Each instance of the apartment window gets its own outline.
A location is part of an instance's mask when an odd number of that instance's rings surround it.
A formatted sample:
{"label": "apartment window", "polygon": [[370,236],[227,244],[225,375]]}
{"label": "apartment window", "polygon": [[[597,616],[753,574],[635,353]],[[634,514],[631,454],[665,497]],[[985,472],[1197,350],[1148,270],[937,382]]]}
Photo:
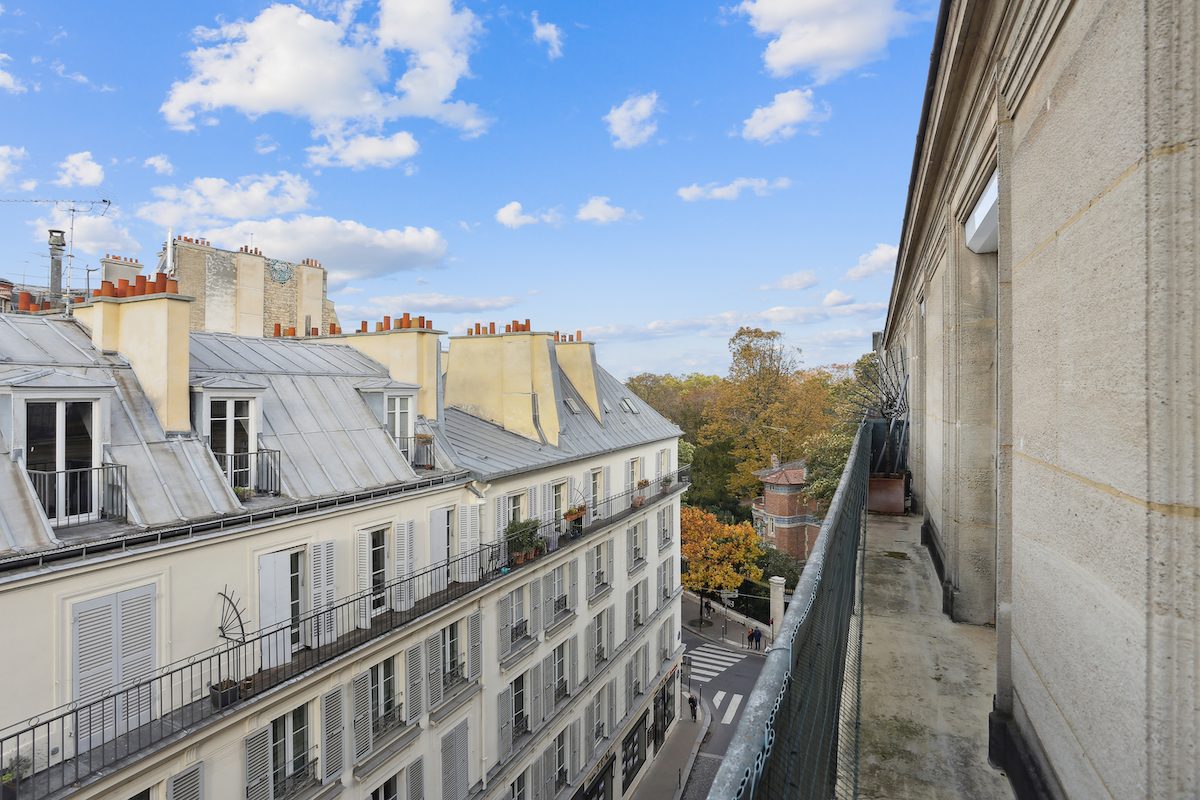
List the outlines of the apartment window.
{"label": "apartment window", "polygon": [[598,741],[602,740],[605,736],[605,716],[606,712],[603,700],[603,691],[597,692],[592,701],[592,718],[595,722],[594,738]]}
{"label": "apartment window", "polygon": [[511,641],[515,642],[528,636],[528,622],[526,616],[524,599],[525,591],[524,586],[514,590],[510,595],[511,633]]}
{"label": "apartment window", "polygon": [[603,494],[603,470],[597,469],[590,472],[590,483],[591,505],[594,514],[598,513]]}
{"label": "apartment window", "polygon": [[566,785],[568,772],[567,763],[567,731],[565,728],[555,737],[554,744],[555,788],[557,790],[561,789]]}
{"label": "apartment window", "polygon": [[399,785],[398,774],[390,778],[381,785],[371,792],[369,796],[370,800],[399,800]]}
{"label": "apartment window", "polygon": [[394,396],[387,396],[387,427],[392,436],[399,438],[409,438],[412,434],[410,406],[411,400],[409,396]]}
{"label": "apartment window", "polygon": [[26,402],[25,465],[47,516],[54,525],[99,518],[101,501],[99,479],[91,471],[100,461],[100,442],[96,432],[96,403],[92,401],[64,401]]}
{"label": "apartment window", "polygon": [[605,548],[605,543],[600,543],[593,548],[593,556],[591,560],[595,566],[594,571],[594,584],[597,592],[608,585],[610,579],[605,570],[606,559],[604,550]]}
{"label": "apartment window", "polygon": [[595,663],[598,665],[604,662],[608,656],[608,651],[606,637],[607,622],[606,616],[609,612],[607,609],[596,615],[594,622],[595,648]]}
{"label": "apartment window", "polygon": [[635,584],[631,591],[632,603],[632,619],[634,627],[642,625],[645,619],[645,599],[643,596],[643,589],[645,581]]}
{"label": "apartment window", "polygon": [[507,506],[507,512],[506,516],[509,523],[521,521],[524,517],[523,510],[523,504],[525,492],[511,494],[506,498]]}
{"label": "apartment window", "polygon": [[568,601],[565,574],[567,569],[566,565],[560,565],[553,570],[552,575],[552,593],[554,613],[555,617],[566,612],[568,608]]}
{"label": "apartment window", "polygon": [[298,650],[302,646],[300,621],[303,613],[303,602],[302,598],[303,582],[303,550],[289,553],[289,606],[291,623],[290,632],[290,639],[293,651]]}
{"label": "apartment window", "polygon": [[629,568],[632,569],[644,563],[646,555],[645,540],[645,522],[640,522],[628,529],[628,533],[630,548],[629,554],[630,560]]}
{"label": "apartment window", "polygon": [[372,724],[374,733],[377,737],[399,725],[402,719],[400,706],[397,701],[396,688],[395,658],[388,658],[371,668],[370,673]]}
{"label": "apartment window", "polygon": [[460,635],[461,622],[455,622],[442,629],[441,634],[442,643],[443,685],[445,690],[465,680],[465,672],[462,646]]}
{"label": "apartment window", "polygon": [[522,772],[517,777],[515,781],[510,786],[510,796],[511,800],[529,800],[528,789],[526,777],[526,773]]}
{"label": "apartment window", "polygon": [[513,697],[513,736],[515,737],[529,732],[529,721],[526,709],[525,685],[526,681],[525,674],[523,673],[515,678],[511,685]]}
{"label": "apartment window", "polygon": [[555,697],[556,702],[566,698],[568,693],[567,670],[567,645],[565,641],[553,650],[553,674]]}
{"label": "apartment window", "polygon": [[553,515],[556,521],[561,521],[565,512],[568,507],[568,487],[566,482],[560,482],[552,485],[551,490]]}
{"label": "apartment window", "polygon": [[249,488],[253,483],[251,454],[257,449],[254,443],[251,422],[251,399],[211,399],[209,403],[209,429],[207,433],[211,449],[233,486]]}
{"label": "apartment window", "polygon": [[370,572],[370,584],[372,592],[371,604],[372,614],[382,612],[386,606],[386,596],[385,587],[387,582],[386,571],[386,528],[370,532],[370,548],[369,552]]}
{"label": "apartment window", "polygon": [[637,470],[639,462],[638,458],[628,459],[626,463],[626,484],[631,489],[635,487],[638,479]]}
{"label": "apartment window", "polygon": [[622,744],[622,789],[627,789],[645,761],[646,752],[645,723],[644,717],[625,738]]}
{"label": "apartment window", "polygon": [[671,456],[669,448],[659,449],[656,459],[657,471],[657,477],[661,477],[670,472],[671,464]]}
{"label": "apartment window", "polygon": [[274,719],[271,724],[271,767],[276,798],[283,797],[293,793],[296,787],[312,777],[309,772],[308,724],[307,706],[303,705],[290,712]]}

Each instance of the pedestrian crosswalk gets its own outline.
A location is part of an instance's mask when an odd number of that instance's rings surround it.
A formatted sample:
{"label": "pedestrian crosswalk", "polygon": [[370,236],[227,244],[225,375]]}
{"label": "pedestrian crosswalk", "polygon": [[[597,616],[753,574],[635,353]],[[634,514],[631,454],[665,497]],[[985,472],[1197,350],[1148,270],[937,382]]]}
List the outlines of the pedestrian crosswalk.
{"label": "pedestrian crosswalk", "polygon": [[[720,721],[721,724],[728,725],[734,721],[743,698],[743,694],[734,694],[730,697],[730,701],[725,707],[723,716]],[[726,692],[722,691],[718,691],[713,697],[713,705],[716,713],[720,713],[721,709],[721,705],[726,696]]]}
{"label": "pedestrian crosswalk", "polygon": [[746,656],[712,645],[704,645],[688,651],[687,658],[690,665],[690,674],[692,682],[705,683],[710,681],[726,669],[743,660]]}

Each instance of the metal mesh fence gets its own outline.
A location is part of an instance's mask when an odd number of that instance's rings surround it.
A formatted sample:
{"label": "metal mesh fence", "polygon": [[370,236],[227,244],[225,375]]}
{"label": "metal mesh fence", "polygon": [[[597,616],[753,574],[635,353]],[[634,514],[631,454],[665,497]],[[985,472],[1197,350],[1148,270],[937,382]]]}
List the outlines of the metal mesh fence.
{"label": "metal mesh fence", "polygon": [[709,794],[709,800],[750,800],[754,798],[856,798],[858,791],[859,666],[861,654],[861,554],[870,454],[869,429],[864,425],[858,431],[840,482],[814,548],[783,621],[780,635],[766,660]]}

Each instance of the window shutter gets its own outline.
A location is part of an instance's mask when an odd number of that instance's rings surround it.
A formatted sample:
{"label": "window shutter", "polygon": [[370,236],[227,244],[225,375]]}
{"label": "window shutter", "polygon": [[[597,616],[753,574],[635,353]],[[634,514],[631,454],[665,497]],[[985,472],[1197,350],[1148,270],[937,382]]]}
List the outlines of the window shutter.
{"label": "window shutter", "polygon": [[605,625],[606,627],[604,641],[607,655],[611,656],[615,651],[615,618],[614,609],[610,608],[609,612],[604,614]]}
{"label": "window shutter", "polygon": [[469,762],[469,739],[468,720],[464,719],[453,731],[454,739],[454,757],[457,776],[457,800],[465,800],[470,789]]}
{"label": "window shutter", "polygon": [[551,743],[543,752],[542,757],[543,795],[547,800],[554,798],[555,792],[554,792],[556,773],[556,767],[555,744],[553,739]]}
{"label": "window shutter", "polygon": [[203,800],[203,761],[180,773],[173,776],[167,781],[167,800]]}
{"label": "window shutter", "polygon": [[473,574],[472,580],[482,580],[482,564],[480,555],[481,539],[481,526],[480,522],[481,508],[480,504],[472,503],[469,507],[467,532],[471,542],[475,555],[470,561],[470,568]]}
{"label": "window shutter", "polygon": [[590,545],[585,552],[585,582],[587,594],[589,599],[595,594],[596,590],[595,572],[597,567],[594,556],[594,550]]}
{"label": "window shutter", "polygon": [[637,471],[639,479],[645,478],[646,474],[645,464],[645,460],[644,456],[639,456],[637,460],[638,462],[638,466]]}
{"label": "window shutter", "polygon": [[464,582],[471,582],[479,580],[479,563],[478,556],[479,542],[478,519],[478,506],[472,504],[458,506],[459,560],[457,570],[457,580]]}
{"label": "window shutter", "polygon": [[527,518],[537,518],[537,486],[530,486],[527,491]]}
{"label": "window shutter", "polygon": [[468,645],[467,676],[468,680],[478,679],[481,673],[481,640],[482,614],[479,610],[468,616]]}
{"label": "window shutter", "polygon": [[511,594],[507,593],[500,597],[496,607],[499,620],[498,652],[501,659],[507,656],[511,650],[512,616],[512,603]]}
{"label": "window shutter", "polygon": [[357,536],[356,583],[358,592],[361,596],[358,602],[358,628],[368,628],[370,624],[371,611],[370,584],[370,533],[366,531],[358,531]]}
{"label": "window shutter", "polygon": [[410,580],[404,580],[413,574],[414,544],[414,522],[410,520],[397,523],[395,530],[395,544],[394,577],[396,581],[396,587],[393,591],[393,609],[400,611],[405,611],[411,609],[414,603],[413,590]]}
{"label": "window shutter", "polygon": [[498,496],[495,500],[495,529],[497,542],[503,541],[504,537],[504,532],[506,525],[504,511],[503,496]]}
{"label": "window shutter", "polygon": [[578,636],[574,635],[569,638],[567,645],[568,663],[568,690],[571,695],[574,695],[578,688]]}
{"label": "window shutter", "polygon": [[568,609],[572,610],[576,609],[577,597],[578,562],[577,558],[572,558],[568,565],[568,580],[567,603]]}
{"label": "window shutter", "polygon": [[614,677],[609,683],[607,687],[607,699],[608,703],[607,707],[608,717],[606,727],[606,731],[611,733],[615,732],[616,716],[616,678]]}
{"label": "window shutter", "polygon": [[585,707],[584,713],[583,748],[583,760],[590,760],[591,756],[594,751],[596,742],[595,735],[596,722],[595,715],[595,702],[590,698]]}
{"label": "window shutter", "polygon": [[634,549],[635,545],[635,527],[631,527],[626,530],[627,546],[627,570],[632,570],[635,563]]}
{"label": "window shutter", "polygon": [[627,590],[626,609],[626,627],[625,636],[626,640],[632,640],[634,633],[634,599],[635,589],[632,588]]}
{"label": "window shutter", "polygon": [[513,711],[513,694],[511,685],[504,688],[498,695],[498,749],[499,759],[502,761],[510,757],[512,753]]}
{"label": "window shutter", "polygon": [[336,614],[330,610],[336,602],[335,540],[314,542],[310,549],[311,605],[312,611],[326,611],[313,620],[309,633],[313,646],[331,642],[336,638]]}
{"label": "window shutter", "polygon": [[624,491],[627,496],[630,493],[634,486],[631,475],[632,469],[635,459],[630,459],[624,463],[623,467],[624,479]]}
{"label": "window shutter", "polygon": [[406,768],[407,790],[407,800],[424,800],[424,788],[423,790],[424,779],[423,758],[418,758]]}
{"label": "window shutter", "polygon": [[246,788],[246,800],[274,800],[273,774],[271,759],[271,736],[269,727],[264,727],[255,731],[245,738]]}
{"label": "window shutter", "polygon": [[610,466],[603,466],[603,485],[605,504],[605,515],[607,516],[610,512],[609,504],[607,502],[611,495],[611,491]]}
{"label": "window shutter", "polygon": [[526,674],[526,690],[529,700],[526,705],[526,709],[529,719],[529,728],[532,732],[540,727],[542,707],[542,667],[541,663],[535,663]]}
{"label": "window shutter", "polygon": [[656,570],[656,595],[655,608],[657,608],[664,602],[663,598],[663,594],[665,586],[665,580],[666,562],[662,562]]}
{"label": "window shutter", "polygon": [[343,734],[344,728],[343,713],[343,688],[339,686],[322,696],[323,739],[322,743],[323,773],[323,782],[328,783],[337,779],[344,768],[344,755]]}
{"label": "window shutter", "polygon": [[542,696],[543,706],[541,714],[544,720],[549,721],[553,715],[556,703],[556,678],[553,652],[544,657],[542,666],[543,684],[543,692]]}
{"label": "window shutter", "polygon": [[529,621],[528,630],[530,637],[536,639],[541,630],[542,612],[541,589],[541,580],[535,579],[530,582],[528,591],[529,601],[528,617]]}
{"label": "window shutter", "polygon": [[[118,679],[125,685],[148,678],[153,674],[155,666],[155,586],[152,584],[121,592],[117,595],[119,672]],[[142,685],[123,692],[125,724],[130,730],[151,722],[153,693],[150,685]]]}
{"label": "window shutter", "polygon": [[569,476],[568,481],[568,497],[566,501],[567,507],[578,504],[578,501],[576,495],[576,480],[574,476]]}
{"label": "window shutter", "polygon": [[369,672],[364,672],[355,676],[351,682],[353,705],[352,729],[354,744],[354,762],[359,762],[371,753],[373,749],[373,730],[371,714],[371,684]]}
{"label": "window shutter", "polygon": [[443,690],[442,675],[443,671],[441,635],[439,631],[430,636],[425,641],[428,682],[429,705],[431,710],[439,705],[443,698]]}
{"label": "window shutter", "polygon": [[552,485],[549,483],[545,483],[540,486],[541,502],[540,516],[542,520],[547,522],[553,520],[553,496]]}
{"label": "window shutter", "polygon": [[625,664],[625,696],[626,700],[625,709],[626,716],[632,711],[634,695],[633,687],[634,679],[634,671],[635,665],[634,658],[631,657]]}
{"label": "window shutter", "polygon": [[542,759],[535,757],[527,771],[527,785],[529,788],[529,796],[534,800],[544,800],[543,767]]}
{"label": "window shutter", "polygon": [[[74,665],[73,676],[74,696],[77,701],[87,701],[99,698],[118,682],[116,649],[118,634],[116,620],[116,595],[103,597],[73,605]],[[94,705],[82,705],[76,715],[78,750],[82,751],[97,745],[115,733],[115,711],[111,702],[99,702]]]}
{"label": "window shutter", "polygon": [[448,800],[455,800],[457,796],[457,781],[456,766],[454,758],[454,731],[450,731],[441,737],[442,796]]}
{"label": "window shutter", "polygon": [[609,585],[615,585],[614,558],[614,541],[611,540],[606,543],[605,549],[607,556],[607,564],[605,574],[605,579]]}
{"label": "window shutter", "polygon": [[556,598],[554,594],[554,571],[546,574],[542,579],[542,619],[544,627],[549,628],[555,617],[554,611]]}
{"label": "window shutter", "polygon": [[581,751],[581,733],[580,728],[581,724],[581,720],[577,718],[570,723],[568,738],[569,765],[568,770],[568,778],[573,779],[582,770]]}
{"label": "window shutter", "polygon": [[595,635],[594,631],[595,621],[590,621],[585,628],[584,653],[584,672],[585,678],[599,671],[594,669],[595,649]]}
{"label": "window shutter", "polygon": [[662,478],[663,472],[663,451],[659,450],[656,454],[656,462],[655,475],[656,479]]}
{"label": "window shutter", "polygon": [[416,644],[408,649],[406,655],[406,696],[405,701],[406,719],[410,724],[418,721],[424,709],[423,698],[422,644]]}
{"label": "window shutter", "polygon": [[649,618],[650,608],[656,607],[650,602],[649,595],[649,579],[647,575],[640,583],[639,598],[641,605],[642,618],[643,624],[647,623]]}

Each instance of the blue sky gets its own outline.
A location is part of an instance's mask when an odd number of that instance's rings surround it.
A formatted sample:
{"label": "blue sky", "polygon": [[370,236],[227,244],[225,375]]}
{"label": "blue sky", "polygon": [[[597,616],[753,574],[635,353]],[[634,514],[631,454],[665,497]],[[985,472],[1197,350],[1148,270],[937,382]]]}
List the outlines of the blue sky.
{"label": "blue sky", "polygon": [[[782,330],[809,366],[850,360],[866,350],[885,313],[932,33],[933,3],[890,0],[748,0],[742,3],[662,2],[505,3],[453,0],[166,3],[2,2],[0,36],[0,200],[108,198],[112,211],[76,217],[76,280],[107,251],[154,262],[168,227],[234,249],[251,241],[271,257],[321,260],[344,327],[404,311],[430,315],[438,327],[460,334],[470,322],[532,318],[536,330],[585,330],[605,364],[621,377],[644,370],[725,372],[727,338],[743,323]],[[45,271],[45,227],[64,218],[54,206],[4,202],[0,204],[0,275],[34,281]]]}

